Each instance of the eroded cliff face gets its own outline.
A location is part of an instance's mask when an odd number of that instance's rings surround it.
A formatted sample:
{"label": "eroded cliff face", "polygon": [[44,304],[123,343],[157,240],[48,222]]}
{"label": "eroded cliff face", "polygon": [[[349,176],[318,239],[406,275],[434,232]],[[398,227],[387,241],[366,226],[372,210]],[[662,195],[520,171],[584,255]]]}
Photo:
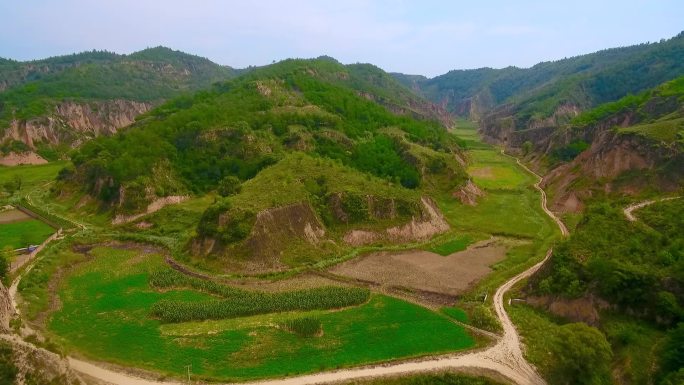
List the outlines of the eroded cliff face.
{"label": "eroded cliff face", "polygon": [[610,193],[635,194],[647,189],[656,187],[662,191],[674,191],[681,187],[682,181],[681,170],[684,170],[684,155],[674,146],[659,146],[638,135],[621,133],[611,129],[603,129],[584,134],[592,145],[570,162],[562,164],[548,172],[543,178],[542,187],[549,191],[553,210],[561,212],[577,212],[583,209],[585,200],[598,192]]}
{"label": "eroded cliff face", "polygon": [[[585,200],[598,193],[636,194],[651,186],[664,191],[672,191],[681,188],[684,163],[681,147],[659,143],[634,133],[619,133],[618,129],[640,124],[640,116],[629,110],[609,117],[590,126],[574,127],[567,123],[581,111],[577,105],[566,104],[558,107],[551,117],[527,120],[521,128],[521,121],[516,121],[510,107],[504,106],[489,114],[480,123],[480,130],[486,142],[504,146],[509,152],[521,154],[525,143],[529,142],[532,146],[530,153],[524,159],[541,174],[545,174],[542,185],[549,193],[552,210],[560,212],[578,212],[583,210]],[[588,143],[589,147],[570,162],[559,164],[549,163],[555,151],[578,141]],[[674,100],[663,98],[646,105],[641,114],[647,116],[662,116],[677,110],[679,104]]]}
{"label": "eroded cliff face", "polygon": [[443,105],[432,103],[426,100],[421,100],[417,99],[413,100],[408,100],[405,105],[401,105],[390,103],[374,96],[373,94],[365,92],[359,92],[358,95],[375,102],[383,106],[396,115],[400,115],[409,116],[415,119],[431,119],[436,120],[441,123],[444,127],[451,127],[453,124],[453,117]]}
{"label": "eroded cliff face", "polygon": [[9,293],[8,289],[0,281],[0,333],[9,333],[10,329],[9,323],[14,314],[14,309],[12,305],[12,300]]}
{"label": "eroded cliff face", "polygon": [[5,130],[0,141],[11,139],[24,142],[31,148],[35,148],[38,143],[55,144],[65,143],[72,146],[76,146],[89,139],[102,135],[111,135],[121,128],[133,123],[138,115],[148,111],[152,107],[152,103],[146,103],[119,99],[101,102],[76,102],[68,101],[58,104],[50,115],[26,120],[13,120]]}
{"label": "eroded cliff face", "polygon": [[480,120],[480,130],[485,141],[495,144],[501,144],[507,147],[518,148],[525,142],[529,140],[538,148],[548,143],[543,139],[549,139],[554,131],[578,115],[581,111],[579,106],[572,104],[563,104],[558,106],[552,115],[548,117],[533,117],[523,122],[516,120],[512,106],[508,105],[500,107],[494,111],[490,112]]}

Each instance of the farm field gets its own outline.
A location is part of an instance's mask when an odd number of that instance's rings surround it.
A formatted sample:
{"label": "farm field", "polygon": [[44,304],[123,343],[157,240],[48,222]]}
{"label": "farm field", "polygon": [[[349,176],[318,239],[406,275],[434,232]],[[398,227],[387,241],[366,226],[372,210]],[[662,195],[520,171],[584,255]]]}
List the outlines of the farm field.
{"label": "farm field", "polygon": [[411,250],[396,252],[381,252],[375,253],[343,263],[330,270],[334,273],[373,282],[386,286],[405,287],[450,295],[458,295],[467,289],[474,282],[478,281],[491,272],[490,266],[504,259],[506,255],[507,246],[504,241],[486,240],[475,244],[467,250],[455,252],[445,256],[428,251]]}
{"label": "farm field", "polygon": [[[0,186],[16,177],[17,175],[21,180],[21,189],[14,195],[23,195],[35,188],[50,181],[54,180],[60,170],[69,163],[65,161],[57,161],[39,165],[24,165],[8,167],[6,166],[0,166]],[[2,198],[0,194],[0,203]]]}
{"label": "farm field", "polygon": [[55,230],[46,224],[30,217],[17,210],[7,210],[0,213],[0,250],[7,248],[15,249],[32,245],[37,245],[41,243],[52,234]]}
{"label": "farm field", "polygon": [[[439,314],[403,301],[373,293],[366,303],[337,310],[293,311],[214,320],[172,323],[163,323],[151,316],[150,308],[161,301],[211,301],[216,299],[216,290],[206,287],[202,290],[174,288],[155,289],[150,286],[150,274],[168,269],[159,255],[130,248],[126,250],[108,247],[99,247],[90,251],[86,261],[78,264],[65,278],[59,291],[62,307],[50,317],[46,327],[52,338],[71,354],[126,365],[131,365],[171,375],[183,375],[185,365],[193,364],[193,373],[201,378],[242,380],[309,372],[353,365],[464,349],[474,346],[475,342],[463,329]],[[284,326],[289,320],[312,316],[320,321],[323,334],[319,337],[302,337],[288,331]]]}

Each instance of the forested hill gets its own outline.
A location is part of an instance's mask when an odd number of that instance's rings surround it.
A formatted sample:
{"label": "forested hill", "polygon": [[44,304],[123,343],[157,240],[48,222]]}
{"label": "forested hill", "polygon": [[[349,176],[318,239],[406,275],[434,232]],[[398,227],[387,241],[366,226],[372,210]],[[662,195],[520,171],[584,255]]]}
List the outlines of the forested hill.
{"label": "forested hill", "polygon": [[551,117],[568,119],[579,111],[607,102],[616,100],[630,93],[637,93],[684,74],[684,32],[675,37],[657,42],[604,50],[595,53],[549,62],[542,62],[530,68],[509,67],[501,69],[484,68],[471,70],[457,70],[429,79],[423,77],[394,74],[396,78],[434,102],[446,106],[452,113],[475,119],[483,119],[493,111],[498,109],[496,116],[504,118],[512,117],[516,129],[530,128],[536,125],[554,123],[544,119]]}
{"label": "forested hill", "polygon": [[[77,169],[67,179],[80,189],[121,210],[138,210],[155,197],[142,194],[123,194],[127,189],[144,191],[152,185],[158,196],[186,193],[203,193],[216,188],[219,182],[229,175],[245,180],[254,177],[263,167],[275,163],[287,152],[302,151],[322,157],[335,159],[360,171],[388,179],[409,188],[421,186],[428,162],[432,172],[437,173],[451,169],[453,173],[461,173],[453,155],[459,151],[456,141],[436,120],[415,119],[412,114],[397,113],[393,107],[418,99],[377,68],[364,65],[345,66],[325,58],[313,60],[289,60],[258,69],[233,80],[216,84],[210,89],[174,99],[149,112],[127,130],[110,137],[102,137],[85,144],[72,158]],[[123,198],[140,196],[140,203]]]}
{"label": "forested hill", "polygon": [[73,144],[98,135],[111,133],[133,121],[136,116],[163,101],[186,92],[190,92],[210,86],[214,82],[229,79],[237,74],[237,70],[213,63],[207,59],[162,47],[146,49],[129,55],[121,55],[104,51],[94,51],[27,62],[0,60],[0,142],[6,147],[21,149],[39,148],[46,145]]}

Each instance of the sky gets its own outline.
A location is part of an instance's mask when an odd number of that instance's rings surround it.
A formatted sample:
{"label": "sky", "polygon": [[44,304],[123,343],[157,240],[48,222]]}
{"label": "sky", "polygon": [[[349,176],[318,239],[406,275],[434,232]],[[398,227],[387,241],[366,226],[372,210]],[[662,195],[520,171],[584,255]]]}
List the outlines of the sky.
{"label": "sky", "polygon": [[515,66],[528,67],[542,61],[555,60],[608,48],[656,41],[674,36],[684,30],[684,0],[599,0],[545,1],[523,0],[498,1],[372,0],[241,0],[0,0],[0,57],[24,61],[95,49],[126,53],[160,45],[205,57],[217,63],[239,68],[251,65],[262,65],[287,58],[305,58],[329,55],[344,63],[369,62],[389,71],[434,76],[456,69]]}

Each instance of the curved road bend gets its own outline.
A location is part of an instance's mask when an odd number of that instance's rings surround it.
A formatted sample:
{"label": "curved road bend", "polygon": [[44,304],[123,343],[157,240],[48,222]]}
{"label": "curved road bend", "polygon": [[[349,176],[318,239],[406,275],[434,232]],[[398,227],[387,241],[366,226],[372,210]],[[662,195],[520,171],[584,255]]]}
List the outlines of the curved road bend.
{"label": "curved road bend", "polygon": [[680,195],[675,197],[670,197],[653,200],[649,200],[637,203],[632,204],[623,209],[624,214],[629,221],[634,222],[638,220],[633,213],[634,211],[650,205],[655,203],[672,200],[677,199],[682,197]]}
{"label": "curved road bend", "polygon": [[[493,299],[496,313],[503,327],[503,337],[493,346],[485,350],[469,353],[448,355],[393,364],[345,369],[302,376],[253,382],[252,385],[294,385],[327,383],[369,377],[404,374],[442,369],[472,368],[501,374],[517,384],[544,385],[544,381],[524,358],[518,334],[504,308],[504,296],[509,289],[519,282],[535,273],[551,255],[552,250],[548,250],[545,259],[512,278],[497,289]],[[177,382],[163,382],[137,377],[105,368],[96,364],[69,357],[68,361],[72,369],[82,373],[115,385],[181,385]],[[545,213],[555,221],[564,237],[569,232],[562,221],[546,207],[546,194],[540,186],[541,177],[532,171],[517,160],[518,164],[538,179],[534,186],[541,194],[541,206]]]}

